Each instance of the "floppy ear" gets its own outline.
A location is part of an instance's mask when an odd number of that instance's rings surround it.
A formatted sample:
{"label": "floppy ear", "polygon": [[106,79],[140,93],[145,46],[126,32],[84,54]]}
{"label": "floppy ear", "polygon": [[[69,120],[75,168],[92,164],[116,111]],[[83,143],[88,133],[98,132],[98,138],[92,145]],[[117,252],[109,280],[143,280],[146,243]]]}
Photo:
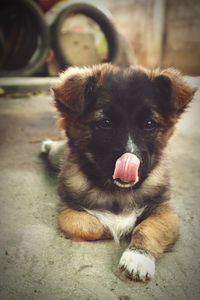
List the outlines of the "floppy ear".
{"label": "floppy ear", "polygon": [[[188,83],[186,81],[183,77],[180,72],[172,68],[168,68],[160,72],[154,79],[157,85],[162,93],[163,100],[169,105],[169,100],[170,102],[170,107],[172,111],[179,115],[185,110],[192,99],[197,89],[193,87]],[[168,99],[168,104],[166,100],[166,99]]]}
{"label": "floppy ear", "polygon": [[59,81],[56,85],[51,88],[54,94],[55,100],[55,105],[59,113],[58,126],[63,129],[66,130],[70,122],[74,121],[86,111],[89,107],[89,105],[93,103],[94,97],[94,90],[97,82],[99,71],[95,72],[92,68],[86,68],[71,67],[64,72],[60,76]]}
{"label": "floppy ear", "polygon": [[71,67],[61,74],[59,82],[54,86],[52,88],[55,98],[55,104],[58,110],[62,113],[67,114],[71,114],[80,115],[83,111],[85,107],[87,100],[86,93],[88,92],[87,89],[91,90],[94,83],[95,79],[92,75],[92,68],[85,68]]}

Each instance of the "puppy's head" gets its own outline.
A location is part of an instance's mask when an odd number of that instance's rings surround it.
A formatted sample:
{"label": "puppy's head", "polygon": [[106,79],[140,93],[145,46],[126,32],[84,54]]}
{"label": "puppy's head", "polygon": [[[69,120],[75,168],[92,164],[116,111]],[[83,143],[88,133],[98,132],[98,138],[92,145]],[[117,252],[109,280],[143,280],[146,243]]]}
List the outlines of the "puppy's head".
{"label": "puppy's head", "polygon": [[196,91],[186,83],[179,72],[173,69],[168,69],[161,71],[157,70],[151,71],[140,67],[123,69],[108,64],[104,64],[88,68],[71,68],[61,75],[60,81],[53,89],[55,96],[56,106],[59,112],[60,122],[60,127],[66,131],[71,149],[83,170],[98,185],[112,186],[114,183],[120,187],[138,187],[156,165],[169,138],[173,133],[176,122],[187,107]]}

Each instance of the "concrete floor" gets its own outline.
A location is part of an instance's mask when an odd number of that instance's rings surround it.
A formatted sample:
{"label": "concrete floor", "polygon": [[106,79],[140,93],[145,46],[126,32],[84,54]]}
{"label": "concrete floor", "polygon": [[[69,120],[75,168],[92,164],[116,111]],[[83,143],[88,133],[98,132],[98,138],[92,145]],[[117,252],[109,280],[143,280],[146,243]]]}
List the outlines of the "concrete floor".
{"label": "concrete floor", "polygon": [[39,155],[40,149],[40,142],[46,137],[56,139],[60,134],[56,126],[55,110],[52,104],[51,95],[45,94],[28,97],[20,95],[16,98],[1,96],[0,102],[0,196],[0,299],[41,299],[70,300],[79,299],[126,300],[131,299],[200,300],[200,207],[199,203],[200,193],[200,162],[199,158],[200,148],[200,132],[199,128],[200,104],[200,96],[197,95],[191,107],[179,124],[177,132],[170,145],[169,150],[172,160],[172,202],[180,217],[180,238],[172,252],[166,254],[157,262],[155,278],[147,283],[136,283],[123,278],[118,270],[118,262],[123,250],[127,246],[124,241],[120,247],[112,241],[86,242],[80,243],[65,239],[57,227],[57,210],[59,206],[59,200],[56,190],[56,176],[50,172]]}

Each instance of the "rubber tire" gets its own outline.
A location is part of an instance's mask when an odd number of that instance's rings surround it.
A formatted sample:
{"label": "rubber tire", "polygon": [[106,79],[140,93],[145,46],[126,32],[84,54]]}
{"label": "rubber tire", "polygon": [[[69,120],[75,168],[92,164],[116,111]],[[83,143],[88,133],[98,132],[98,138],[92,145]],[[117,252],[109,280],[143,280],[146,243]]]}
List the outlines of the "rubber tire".
{"label": "rubber tire", "polygon": [[105,36],[108,43],[108,59],[104,62],[113,62],[118,54],[119,49],[118,34],[111,20],[100,10],[94,6],[90,4],[86,3],[68,3],[66,6],[57,16],[51,27],[51,40],[52,38],[51,44],[54,51],[56,59],[60,65],[61,68],[64,69],[70,65],[70,63],[67,59],[66,55],[63,53],[62,48],[60,42],[60,29],[63,23],[64,19],[70,15],[70,14],[74,13],[78,14],[79,13],[84,15],[92,19],[99,25]]}
{"label": "rubber tire", "polygon": [[[7,20],[5,25],[8,27],[8,23],[11,27],[11,33],[8,34],[14,35],[12,31],[14,27],[15,33],[15,40],[12,40],[12,51],[6,54],[6,58],[2,67],[7,70],[14,70],[24,68],[33,55],[37,46],[37,41],[38,37],[37,28],[33,28],[33,24],[30,21],[30,14],[27,14],[27,10],[23,10],[23,7],[19,6],[16,0],[15,7],[12,2],[12,11],[8,6],[6,12],[5,8],[3,11],[6,19]],[[14,20],[12,18],[13,10],[15,15]],[[20,44],[16,43],[20,36]],[[20,33],[22,30],[23,34],[21,37]],[[11,15],[11,20],[10,20],[8,15]],[[23,27],[25,30],[23,31]]]}
{"label": "rubber tire", "polygon": [[[50,44],[50,34],[49,29],[44,18],[43,13],[39,7],[31,0],[17,0],[17,3],[22,6],[26,8],[30,13],[33,21],[37,26],[37,30],[39,34],[41,44],[39,48],[37,46],[36,50],[40,49],[39,50],[39,53],[32,60],[33,56],[31,58],[25,67],[14,70],[7,70],[1,66],[0,71],[0,76],[8,77],[21,76],[28,76],[33,74],[37,72],[42,66],[45,62],[49,52]],[[5,0],[1,0],[0,7],[4,3],[11,6],[13,2],[14,3],[16,4],[16,0],[8,0],[10,1]]]}

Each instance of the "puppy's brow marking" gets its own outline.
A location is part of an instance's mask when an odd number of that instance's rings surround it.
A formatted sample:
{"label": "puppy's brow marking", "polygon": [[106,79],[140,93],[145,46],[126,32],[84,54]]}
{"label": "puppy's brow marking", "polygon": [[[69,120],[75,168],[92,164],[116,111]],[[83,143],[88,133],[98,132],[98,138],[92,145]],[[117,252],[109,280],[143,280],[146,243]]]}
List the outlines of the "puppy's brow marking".
{"label": "puppy's brow marking", "polygon": [[95,119],[98,121],[101,120],[105,117],[102,109],[100,109],[96,111],[94,117],[95,115]]}

